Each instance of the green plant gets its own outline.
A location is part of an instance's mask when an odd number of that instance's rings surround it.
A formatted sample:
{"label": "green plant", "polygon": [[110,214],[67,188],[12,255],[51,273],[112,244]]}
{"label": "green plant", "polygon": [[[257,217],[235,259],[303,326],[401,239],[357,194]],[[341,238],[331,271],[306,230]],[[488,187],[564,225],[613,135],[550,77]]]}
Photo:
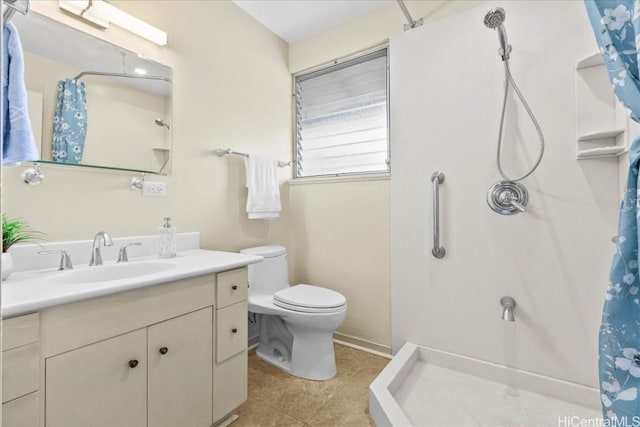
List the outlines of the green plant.
{"label": "green plant", "polygon": [[2,245],[2,253],[6,252],[13,244],[24,242],[32,242],[43,239],[44,233],[34,230],[23,220],[19,218],[15,219],[9,219],[6,214],[2,214],[2,234],[3,238]]}

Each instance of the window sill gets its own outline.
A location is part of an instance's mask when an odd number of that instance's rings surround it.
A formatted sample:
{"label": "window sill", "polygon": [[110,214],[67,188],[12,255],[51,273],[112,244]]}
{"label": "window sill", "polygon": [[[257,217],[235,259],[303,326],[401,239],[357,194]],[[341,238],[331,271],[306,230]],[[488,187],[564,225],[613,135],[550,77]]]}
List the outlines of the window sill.
{"label": "window sill", "polygon": [[390,180],[391,174],[389,173],[381,173],[379,174],[347,175],[341,176],[326,176],[310,177],[296,178],[289,180],[289,185],[319,184],[329,184],[346,182],[377,181],[383,180],[387,181]]}

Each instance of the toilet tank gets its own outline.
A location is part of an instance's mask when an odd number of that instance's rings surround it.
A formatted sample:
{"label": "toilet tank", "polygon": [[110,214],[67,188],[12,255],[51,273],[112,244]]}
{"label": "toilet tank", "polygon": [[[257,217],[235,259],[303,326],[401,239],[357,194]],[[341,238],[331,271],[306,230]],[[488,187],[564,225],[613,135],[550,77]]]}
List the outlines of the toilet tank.
{"label": "toilet tank", "polygon": [[244,249],[239,252],[250,255],[255,255],[265,257],[262,262],[248,265],[248,277],[250,285],[249,294],[266,294],[271,295],[280,290],[289,287],[287,256],[285,247],[277,245],[271,245]]}

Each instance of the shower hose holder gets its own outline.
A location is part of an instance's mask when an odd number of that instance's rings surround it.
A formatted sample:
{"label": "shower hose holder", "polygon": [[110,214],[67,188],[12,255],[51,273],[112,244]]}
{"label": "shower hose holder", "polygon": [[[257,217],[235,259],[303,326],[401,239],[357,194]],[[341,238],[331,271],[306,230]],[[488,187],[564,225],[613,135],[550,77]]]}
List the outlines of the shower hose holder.
{"label": "shower hose holder", "polygon": [[492,185],[488,191],[487,196],[487,202],[491,209],[502,215],[511,215],[526,212],[526,206],[528,202],[528,191],[522,184],[512,181],[501,181]]}

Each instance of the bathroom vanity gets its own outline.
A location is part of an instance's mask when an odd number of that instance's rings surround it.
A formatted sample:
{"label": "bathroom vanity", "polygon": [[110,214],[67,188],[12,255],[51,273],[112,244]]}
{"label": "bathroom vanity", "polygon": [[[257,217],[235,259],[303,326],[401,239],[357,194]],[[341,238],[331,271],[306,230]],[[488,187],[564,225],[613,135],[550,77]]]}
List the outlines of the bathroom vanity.
{"label": "bathroom vanity", "polygon": [[[159,273],[143,274],[137,277],[73,284],[74,279],[104,267],[104,271],[119,268],[115,264],[96,267],[82,267],[69,272],[51,272],[41,283],[57,275],[69,275],[69,282],[44,288],[28,274],[3,283],[3,313],[9,313],[3,322],[3,426],[178,426],[212,426],[228,418],[247,397],[247,265],[262,260],[258,257],[220,252],[194,250],[181,253],[169,261],[175,266]],[[134,267],[158,260],[131,260],[128,267],[132,272]],[[26,295],[35,295],[30,301]]]}

